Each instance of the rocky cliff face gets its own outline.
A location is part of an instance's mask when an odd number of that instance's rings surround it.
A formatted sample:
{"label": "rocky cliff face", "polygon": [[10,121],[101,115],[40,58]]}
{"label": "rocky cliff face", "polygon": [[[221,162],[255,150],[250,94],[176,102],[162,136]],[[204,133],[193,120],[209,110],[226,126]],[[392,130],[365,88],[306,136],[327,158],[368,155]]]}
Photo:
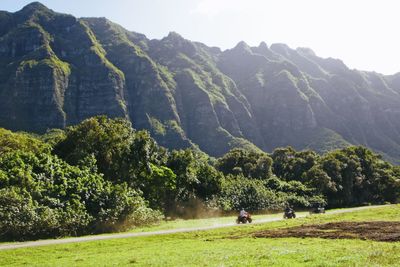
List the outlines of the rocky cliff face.
{"label": "rocky cliff face", "polygon": [[0,55],[2,75],[0,82],[0,91],[1,95],[0,104],[1,111],[0,124],[8,128],[42,132],[49,128],[58,127],[64,127],[68,124],[76,123],[88,117],[103,113],[112,116],[125,116],[124,96],[125,84],[124,74],[114,66],[105,56],[105,52],[90,29],[84,22],[68,15],[58,14],[38,3],[34,3],[13,14],[3,12],[2,17],[7,17],[8,22],[1,25],[3,34],[0,40]]}
{"label": "rocky cliff face", "polygon": [[381,152],[394,161],[400,159],[400,75],[386,76],[376,73],[350,70],[340,60],[319,58],[309,49],[302,48],[292,49],[282,43],[269,46],[262,42],[259,47],[250,47],[243,41],[232,49],[224,51],[187,40],[173,32],[161,40],[149,40],[144,35],[128,31],[104,18],[79,18],[57,13],[36,2],[15,13],[0,12],[0,126],[11,129],[43,132],[50,128],[62,128],[94,115],[105,114],[111,117],[125,117],[131,120],[135,128],[148,129],[160,144],[172,148],[196,146],[211,155],[218,156],[235,147],[244,147],[269,151],[279,146],[292,145],[298,149],[309,148],[322,152],[352,144],[362,144]]}

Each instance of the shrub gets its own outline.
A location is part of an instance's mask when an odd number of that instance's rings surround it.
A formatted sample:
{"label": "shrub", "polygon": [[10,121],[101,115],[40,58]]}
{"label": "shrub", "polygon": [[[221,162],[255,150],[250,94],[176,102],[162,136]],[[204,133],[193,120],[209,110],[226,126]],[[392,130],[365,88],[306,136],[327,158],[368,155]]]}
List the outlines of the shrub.
{"label": "shrub", "polygon": [[241,176],[228,176],[224,180],[222,185],[222,189],[221,193],[217,196],[217,204],[221,209],[225,210],[238,210],[242,208],[249,210],[257,210],[274,209],[280,206],[281,204],[275,192],[265,187],[263,181],[252,179],[248,179]]}
{"label": "shrub", "polygon": [[31,152],[13,151],[0,157],[1,178],[0,183],[0,239],[7,240],[19,240],[85,234],[119,230],[145,222],[153,222],[160,219],[160,213],[146,207],[146,203],[139,193],[125,184],[115,184],[104,180],[101,174],[93,172],[95,161],[87,161],[88,166],[80,168],[69,165],[55,156],[46,154],[35,155]]}

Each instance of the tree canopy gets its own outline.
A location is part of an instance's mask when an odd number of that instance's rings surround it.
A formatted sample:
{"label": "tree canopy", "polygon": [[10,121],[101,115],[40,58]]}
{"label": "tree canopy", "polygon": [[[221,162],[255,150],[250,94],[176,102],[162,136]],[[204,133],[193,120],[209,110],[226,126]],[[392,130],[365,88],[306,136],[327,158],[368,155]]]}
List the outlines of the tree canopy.
{"label": "tree canopy", "polygon": [[0,129],[0,240],[19,240],[123,230],[137,225],[156,222],[164,216],[195,217],[201,213],[216,210],[229,212],[243,208],[250,210],[280,209],[288,204],[304,208],[316,202],[333,207],[342,207],[389,202],[397,202],[400,198],[400,168],[384,161],[381,156],[361,146],[348,147],[321,155],[309,150],[297,151],[290,147],[276,149],[271,154],[240,149],[234,149],[214,161],[202,152],[190,149],[170,151],[158,145],[146,130],[136,131],[126,119],[112,119],[102,116],[90,118],[75,126],[62,130],[52,130],[42,136],[37,136]]}

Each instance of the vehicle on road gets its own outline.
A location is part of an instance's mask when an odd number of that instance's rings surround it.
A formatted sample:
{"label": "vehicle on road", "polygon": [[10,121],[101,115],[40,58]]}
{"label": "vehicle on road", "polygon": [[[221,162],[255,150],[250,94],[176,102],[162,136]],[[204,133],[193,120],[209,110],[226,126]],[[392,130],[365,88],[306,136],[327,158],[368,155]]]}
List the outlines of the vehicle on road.
{"label": "vehicle on road", "polygon": [[247,222],[250,223],[252,222],[251,214],[247,212],[245,212],[247,213],[241,216],[240,214],[237,218],[236,223],[239,224],[241,223],[246,224]]}
{"label": "vehicle on road", "polygon": [[321,206],[317,207],[312,207],[309,212],[311,214],[324,214],[325,212],[325,208]]}
{"label": "vehicle on road", "polygon": [[295,211],[291,208],[286,208],[284,212],[283,218],[285,219],[289,219],[296,218],[296,216]]}
{"label": "vehicle on road", "polygon": [[324,204],[323,204],[319,202],[313,202],[312,204],[311,202],[311,207],[309,213],[312,214],[321,214],[325,213],[325,209]]}

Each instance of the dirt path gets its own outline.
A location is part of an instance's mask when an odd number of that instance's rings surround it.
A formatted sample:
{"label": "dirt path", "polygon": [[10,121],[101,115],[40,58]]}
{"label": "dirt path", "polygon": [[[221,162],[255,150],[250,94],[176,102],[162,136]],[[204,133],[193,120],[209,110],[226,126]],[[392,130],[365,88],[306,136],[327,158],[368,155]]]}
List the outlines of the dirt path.
{"label": "dirt path", "polygon": [[[70,238],[58,239],[44,240],[15,243],[0,245],[0,250],[7,250],[21,248],[42,246],[51,245],[72,243],[93,241],[113,239],[136,237],[146,236],[161,235],[188,232],[209,230],[227,227],[232,227],[238,224],[234,223],[222,224],[214,226],[210,226],[191,228],[183,228],[167,230],[149,232],[131,233],[121,233],[105,235],[98,235],[82,237]],[[328,214],[335,214],[351,212],[367,209],[378,208],[383,206],[368,206],[364,207],[360,207],[330,211],[325,212]],[[271,222],[283,220],[283,218],[268,218],[255,221],[253,224],[258,224]],[[306,217],[307,215],[303,214],[297,217]],[[247,225],[240,225],[245,227]]]}
{"label": "dirt path", "polygon": [[254,233],[251,236],[259,238],[285,238],[289,237],[302,238],[313,238],[336,239],[351,239],[370,240],[386,242],[396,242],[400,241],[400,221],[364,221],[360,222],[350,221],[342,221],[340,222],[335,222],[320,224],[303,225],[285,228],[262,231]]}

